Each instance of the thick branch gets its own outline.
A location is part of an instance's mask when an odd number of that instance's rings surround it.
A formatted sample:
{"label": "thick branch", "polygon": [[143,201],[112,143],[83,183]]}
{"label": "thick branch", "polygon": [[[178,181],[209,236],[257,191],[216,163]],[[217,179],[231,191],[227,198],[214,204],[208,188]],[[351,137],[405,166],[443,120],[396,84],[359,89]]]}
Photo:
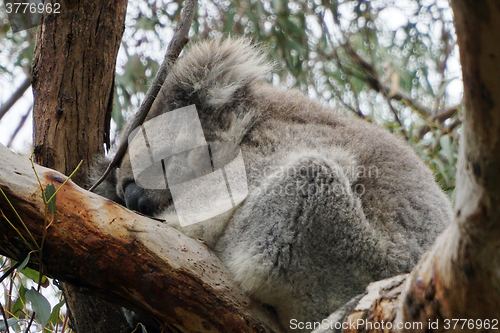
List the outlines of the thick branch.
{"label": "thick branch", "polygon": [[[327,333],[348,332],[369,332],[374,331],[379,332],[386,331],[391,331],[396,315],[401,293],[406,279],[409,275],[401,275],[388,279],[374,282],[369,285],[365,294],[355,297],[343,307],[337,310],[322,322],[322,327],[318,327],[312,333]],[[382,329],[382,321],[385,323],[383,327],[388,329]],[[380,328],[374,330],[374,326]]]}
{"label": "thick branch", "polygon": [[[187,331],[240,332],[278,332],[278,328],[232,281],[219,259],[209,251],[203,243],[187,237],[162,223],[134,213],[95,194],[82,190],[70,180],[57,195],[54,222],[48,227],[43,254],[43,262],[49,275],[109,298],[123,305],[138,309],[160,322],[173,324]],[[44,208],[40,188],[29,161],[17,155],[0,145],[0,187],[13,204],[36,241],[40,243],[44,230]],[[4,218],[0,218],[0,253],[20,259],[31,249]],[[35,166],[43,186],[53,183],[58,189],[67,177],[54,170]],[[28,241],[31,239],[4,198],[0,197],[0,209]]]}
{"label": "thick branch", "polygon": [[[76,183],[85,188],[89,186],[89,176],[93,166],[95,156],[104,153],[103,141],[109,144],[109,131],[114,91],[114,80],[116,60],[123,33],[128,0],[73,0],[60,2],[61,8],[60,13],[47,13],[43,15],[37,32],[37,39],[33,58],[32,77],[34,100],[33,112],[34,136],[34,158],[40,164],[69,175],[83,159],[83,163],[73,179]],[[79,294],[77,289],[69,285],[61,284],[70,316],[71,326],[76,333],[121,333],[129,328],[119,307],[108,305],[100,299]]]}
{"label": "thick branch", "polygon": [[458,40],[464,80],[464,121],[462,129],[457,177],[456,210],[456,221],[438,240],[419,266],[413,272],[408,282],[406,296],[401,315],[402,320],[417,319],[425,322],[442,318],[464,318],[476,320],[500,319],[500,255],[498,251],[500,247],[500,178],[498,172],[498,166],[500,162],[500,79],[498,63],[500,59],[500,37],[496,32],[500,27],[500,8],[495,0],[484,1],[479,8],[476,3],[464,0],[456,0],[452,2],[455,15]]}
{"label": "thick branch", "polygon": [[93,168],[94,155],[104,153],[103,142],[108,141],[107,137],[114,91],[113,87],[116,59],[123,32],[127,4],[126,0],[103,1],[99,0],[86,1],[61,1],[61,14],[53,13],[44,15],[37,30],[37,41],[34,52],[32,74],[34,101],[33,111],[34,135],[33,139],[35,160],[40,164],[53,168],[69,176],[82,159],[84,162],[74,180],[83,187],[88,187],[89,172]]}

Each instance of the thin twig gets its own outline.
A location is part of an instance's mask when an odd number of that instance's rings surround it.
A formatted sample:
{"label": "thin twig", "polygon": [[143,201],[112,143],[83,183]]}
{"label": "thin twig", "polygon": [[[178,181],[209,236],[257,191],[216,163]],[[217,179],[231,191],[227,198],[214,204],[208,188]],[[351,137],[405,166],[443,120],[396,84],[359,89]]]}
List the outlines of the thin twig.
{"label": "thin twig", "polygon": [[142,103],[139,109],[132,120],[131,126],[128,127],[126,132],[122,137],[126,139],[122,139],[115,155],[102,176],[99,179],[89,190],[91,192],[108,176],[112,169],[119,165],[128,147],[128,137],[132,131],[143,123],[167,76],[175,62],[178,58],[182,50],[189,40],[188,35],[191,24],[197,4],[198,0],[187,0],[174,35],[168,46],[167,52],[158,72],[150,86]]}
{"label": "thin twig", "polygon": [[7,147],[9,147],[10,148],[14,140],[21,129],[24,125],[28,117],[32,110],[33,106],[34,105],[31,105],[28,111],[21,119],[16,129],[12,135],[7,145]]}
{"label": "thin twig", "polygon": [[[32,234],[31,234],[21,218],[6,195],[4,191],[0,188],[0,194],[2,194],[5,199],[12,209],[22,224],[24,228],[28,233],[33,241],[38,250],[39,250],[39,246],[38,245],[34,239]],[[35,251],[34,250],[31,246],[31,244],[25,239],[21,233],[7,217],[1,209],[0,210],[0,216],[11,226],[30,249],[31,251]]]}
{"label": "thin twig", "polygon": [[238,15],[236,20],[234,21],[233,26],[233,31],[238,34],[242,32],[242,28],[240,24],[244,14],[248,7],[248,0],[245,0],[240,2],[240,8],[237,15]]}
{"label": "thin twig", "polygon": [[69,318],[69,311],[67,310],[65,314],[64,320],[61,328],[61,332],[65,332],[66,328]]}
{"label": "thin twig", "polygon": [[[343,105],[353,112],[355,114],[364,120],[365,117],[359,108],[359,104],[358,102],[355,108],[354,108],[345,102],[340,94],[336,91],[336,87],[331,84],[330,85],[332,88],[332,92],[336,95],[342,105]],[[333,41],[331,37],[331,33],[328,28],[326,24],[324,19],[325,13],[319,17],[322,23],[323,29],[325,30],[327,38],[332,45],[334,45]],[[338,48],[335,48],[334,52],[337,55],[333,57],[333,60],[336,64],[339,69],[343,70],[347,74],[348,70],[344,67],[340,61],[339,62]],[[323,53],[318,50],[317,52],[322,54],[326,59],[326,57],[330,58],[332,57]],[[338,17],[337,19],[334,14],[334,21],[338,24]],[[345,38],[344,34],[343,36],[344,40]],[[333,15],[333,11],[331,8],[332,13]],[[348,78],[348,75],[345,77]],[[340,30],[340,24],[339,27]],[[355,73],[350,73],[353,74]]]}
{"label": "thin twig", "polygon": [[0,120],[11,108],[24,94],[31,84],[31,78],[27,77],[25,80],[11,96],[0,108]]}
{"label": "thin twig", "polygon": [[[0,278],[0,282],[4,281],[2,280],[11,275],[15,269],[21,265],[21,261],[18,261],[8,269],[6,273]],[[6,327],[5,332],[8,333],[10,332],[9,326],[7,320],[8,319],[4,308],[0,302],[0,311],[4,320],[5,326]],[[12,280],[11,282],[10,293],[8,297],[9,297],[9,302],[7,305],[8,307],[11,300],[12,290]]]}
{"label": "thin twig", "polygon": [[452,131],[458,126],[462,124],[462,122],[458,117],[454,119],[451,124],[450,124],[443,129],[443,133],[446,134],[452,134]]}
{"label": "thin twig", "polygon": [[0,311],[4,320],[5,325],[6,329],[5,332],[8,333],[10,332],[9,326],[7,320],[7,318],[4,308],[0,302]]}
{"label": "thin twig", "polygon": [[[79,164],[77,166],[73,171],[66,179],[62,184],[63,185],[59,186],[57,190],[52,195],[49,199],[47,199],[45,203],[48,204],[57,194],[63,187],[74,175],[79,169],[83,163],[83,160],[81,160]],[[42,190],[43,192],[43,187]]]}
{"label": "thin twig", "polygon": [[[383,94],[387,101],[389,107],[401,129],[404,136],[408,137],[405,129],[396,111],[391,103],[391,99],[386,92],[391,89],[387,89],[380,80],[379,75],[373,64],[367,61],[355,52],[349,42],[349,38],[345,34],[340,27],[340,23],[337,18],[333,14],[335,23],[337,24],[342,35],[343,41],[340,46],[335,48],[334,53],[337,55],[333,57],[340,69],[346,71],[346,69],[338,59],[340,59],[338,52],[340,48],[343,48],[346,53],[350,58],[354,67],[360,70],[366,76],[361,80],[366,80],[371,88]],[[327,33],[327,37],[331,42],[331,33],[324,21],[324,14],[323,16],[323,27]]]}
{"label": "thin twig", "polygon": [[[8,312],[11,312],[12,310],[12,299],[14,284],[15,277],[14,275],[10,277],[9,286],[9,292],[6,306],[5,307]],[[12,259],[9,259],[9,262],[11,266],[12,264]],[[15,263],[17,264],[17,262]],[[19,266],[15,266],[17,267]]]}
{"label": "thin twig", "polygon": [[[362,80],[366,80],[372,89],[378,92],[389,91],[391,90],[391,86],[382,82],[379,77],[374,67],[368,62],[354,52],[348,43],[342,45],[353,61],[353,65],[366,75],[366,77],[357,77]],[[424,118],[432,116],[433,112],[431,109],[414,99],[406,92],[400,88],[389,98],[398,101],[406,101],[409,106]],[[328,55],[324,54],[327,58]]]}
{"label": "thin twig", "polygon": [[388,96],[388,91],[391,89],[386,89],[382,83],[380,79],[377,71],[373,64],[367,61],[357,54],[354,50],[350,44],[347,37],[343,46],[344,49],[354,63],[362,72],[366,74],[367,78],[366,78],[371,87],[383,95],[387,101],[389,108],[393,114],[397,123],[398,123],[401,128],[402,133],[408,140],[408,136],[404,126],[397,112],[393,106],[391,102],[392,98]]}
{"label": "thin twig", "polygon": [[25,333],[28,333],[36,315],[36,312],[33,312],[31,318],[27,327]]}
{"label": "thin twig", "polygon": [[435,127],[435,122],[438,121],[441,123],[455,115],[455,114],[459,109],[461,105],[460,104],[452,106],[446,108],[434,115],[433,115],[426,120],[426,124],[419,128],[418,135],[420,139],[424,137],[424,135],[430,131],[431,127]]}
{"label": "thin twig", "polygon": [[345,102],[342,97],[337,90],[335,86],[332,85],[334,84],[329,84],[333,93],[339,100],[340,103],[345,107],[352,112],[357,116],[363,119],[367,118],[366,117],[361,111],[358,106],[357,110],[350,105]]}
{"label": "thin twig", "polygon": [[18,261],[13,265],[4,273],[0,279],[0,283],[12,273],[15,269],[21,265],[22,261]]}
{"label": "thin twig", "polygon": [[[373,58],[371,63],[356,53],[350,44],[349,39],[340,27],[340,23],[337,17],[333,15],[334,22],[339,28],[339,30],[342,35],[341,46],[335,47],[334,54],[330,55],[316,51],[327,60],[334,60],[339,68],[343,69],[346,75],[353,75],[362,80],[367,81],[372,89],[383,94],[387,100],[390,110],[394,114],[396,121],[403,129],[405,136],[407,136],[397,113],[391,103],[391,100],[401,101],[405,103],[426,120],[426,124],[419,129],[418,137],[421,138],[429,131],[433,123],[437,120],[441,123],[453,116],[457,111],[460,105],[449,107],[439,112],[437,112],[441,97],[437,95],[436,99],[435,110],[433,110],[412,97],[405,91],[400,88],[392,95],[388,96],[387,91],[391,91],[391,86],[383,82],[380,78],[377,71],[373,65]],[[443,26],[443,41],[445,44],[444,57],[438,65],[443,76],[446,68],[446,62],[453,49],[454,45],[449,43],[450,37],[448,32],[444,31],[444,23]],[[337,51],[342,47],[353,62],[353,66],[363,73],[366,77],[360,77],[355,73],[349,70],[338,61],[339,56]],[[328,27],[324,22],[324,14],[319,17],[323,23],[322,25],[330,42],[334,45],[331,39],[332,32],[329,31]],[[454,122],[452,129],[456,127],[461,122]],[[334,13],[334,9],[330,6],[328,8]],[[351,111],[356,112],[352,108]]]}
{"label": "thin twig", "polygon": [[[408,106],[409,106],[415,111],[419,114],[425,119],[431,116],[432,116],[433,112],[431,109],[423,105],[423,104],[412,98],[411,98],[409,94],[401,89],[398,89],[391,98],[395,100],[400,101],[402,100],[407,102]],[[383,84],[382,87],[388,91],[390,91],[390,86],[386,84]]]}

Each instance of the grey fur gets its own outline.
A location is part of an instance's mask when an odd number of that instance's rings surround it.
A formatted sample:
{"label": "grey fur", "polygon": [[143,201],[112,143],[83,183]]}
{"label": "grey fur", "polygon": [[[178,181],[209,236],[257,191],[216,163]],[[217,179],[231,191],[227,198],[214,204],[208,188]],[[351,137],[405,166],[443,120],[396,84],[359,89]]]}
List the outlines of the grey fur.
{"label": "grey fur", "polygon": [[[271,68],[260,50],[241,38],[201,42],[194,46],[177,63],[167,78],[147,119],[184,106],[196,105],[207,141],[235,142],[243,152],[250,191],[249,196],[238,209],[208,223],[197,224],[181,229],[189,236],[203,238],[224,262],[242,288],[256,299],[275,308],[283,327],[290,332],[290,320],[305,321],[320,321],[357,294],[362,293],[369,282],[410,271],[423,253],[452,219],[450,202],[435,182],[432,174],[411,148],[385,130],[361,120],[345,117],[310,100],[298,90],[284,90],[265,83],[265,77]],[[169,191],[133,190],[134,200],[147,200],[155,215],[178,227]],[[118,173],[116,192],[121,199],[126,201],[124,187],[133,179],[127,155]]]}

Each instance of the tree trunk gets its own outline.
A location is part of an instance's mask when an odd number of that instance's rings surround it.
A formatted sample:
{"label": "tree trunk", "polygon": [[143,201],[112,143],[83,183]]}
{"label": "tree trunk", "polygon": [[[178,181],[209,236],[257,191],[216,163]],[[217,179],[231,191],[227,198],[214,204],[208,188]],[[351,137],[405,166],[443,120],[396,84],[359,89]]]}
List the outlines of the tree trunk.
{"label": "tree trunk", "polygon": [[[438,240],[419,266],[412,273],[407,285],[408,290],[406,294],[400,319],[404,321],[418,320],[424,322],[440,320],[439,331],[446,329],[444,319],[471,319],[483,324],[485,320],[500,319],[500,207],[500,33],[500,3],[496,0],[477,1],[465,0],[453,0],[452,4],[454,12],[463,73],[465,113],[461,136],[457,180],[457,188],[455,208],[455,223]],[[476,322],[466,328],[471,331],[478,330]]]}
{"label": "tree trunk", "polygon": [[[113,100],[115,63],[123,32],[127,0],[104,1],[100,0],[82,1],[62,1],[60,13],[46,15],[42,20],[38,29],[37,42],[34,54],[32,80],[34,96],[34,152],[37,163],[58,170],[68,176],[82,159],[84,163],[72,180],[84,187],[89,187],[88,176],[95,154],[103,154],[103,143],[109,144],[108,132]],[[78,333],[123,332],[129,329],[124,319],[119,307],[107,303],[98,298],[80,294],[77,288],[65,284],[64,292],[71,315],[72,328]]]}
{"label": "tree trunk", "polygon": [[354,310],[340,311],[328,318],[336,323],[326,322],[331,327],[319,329],[315,332],[333,332],[337,326],[347,332],[356,332],[395,331],[399,327],[404,332],[487,331],[500,329],[500,149],[500,33],[500,3],[496,0],[475,1],[469,0],[452,0],[463,72],[465,111],[461,135],[454,222],[436,241],[409,276],[390,279],[370,285],[366,296],[361,299]]}

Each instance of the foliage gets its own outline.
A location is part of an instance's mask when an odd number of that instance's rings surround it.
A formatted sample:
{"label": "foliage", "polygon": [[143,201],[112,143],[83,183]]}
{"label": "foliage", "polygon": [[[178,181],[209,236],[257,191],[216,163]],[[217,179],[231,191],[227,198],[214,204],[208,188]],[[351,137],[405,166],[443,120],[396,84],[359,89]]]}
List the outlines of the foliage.
{"label": "foliage", "polygon": [[[0,218],[5,219],[32,251],[19,263],[5,257],[0,257],[0,283],[4,292],[5,306],[0,302],[0,331],[6,330],[12,325],[16,332],[24,331],[28,332],[34,321],[39,325],[39,330],[46,332],[58,332],[58,328],[62,332],[69,331],[67,325],[69,313],[67,311],[63,317],[60,311],[65,302],[60,292],[54,292],[59,301],[53,308],[44,295],[40,292],[42,287],[47,288],[52,282],[44,275],[43,256],[43,249],[48,228],[52,225],[55,215],[57,193],[67,183],[80,167],[83,160],[65,181],[56,189],[54,184],[48,184],[44,188],[37,174],[32,158],[30,158],[33,170],[38,180],[45,209],[44,222],[45,227],[41,242],[37,242],[1,187],[0,194],[9,205],[29,237],[25,238],[1,209]],[[37,270],[27,267],[33,253],[35,262],[39,265]],[[8,278],[8,286],[2,282]],[[32,285],[38,285],[35,290]]]}
{"label": "foliage", "polygon": [[[296,87],[337,110],[381,124],[390,130],[405,137],[435,173],[442,187],[453,200],[458,137],[460,125],[461,77],[452,13],[447,1],[432,0],[378,1],[319,0],[299,1],[206,1],[199,12],[197,35],[237,32],[259,41],[269,50],[270,58],[276,61],[279,72],[273,78],[273,83]],[[211,14],[210,8],[216,8],[216,15]]]}
{"label": "foliage", "polygon": [[[191,33],[194,39],[224,34],[245,35],[262,44],[275,64],[277,71],[270,79],[274,84],[296,87],[338,111],[375,122],[406,138],[436,174],[438,181],[453,199],[457,141],[460,127],[461,76],[451,9],[445,0],[375,0],[300,0],[294,1],[272,0],[202,0],[199,6]],[[137,108],[158,68],[181,11],[181,3],[165,0],[131,1],[128,8],[125,34],[117,63],[116,88],[113,117],[118,129]],[[33,50],[33,30],[14,34],[10,31],[4,13],[0,12],[0,35],[4,60],[0,60],[1,77],[12,76],[20,68],[28,74]],[[450,138],[453,156],[441,144],[443,134]]]}
{"label": "foliage", "polygon": [[[53,296],[59,302],[52,308],[46,297],[36,290],[42,286],[37,283],[41,280],[34,280],[22,273],[27,268],[21,269],[22,265],[18,269],[7,275],[5,273],[9,267],[13,267],[15,262],[4,257],[0,257],[0,275],[5,278],[0,285],[4,291],[2,299],[4,310],[9,319],[7,319],[10,330],[16,332],[24,332],[28,327],[33,325],[31,319],[33,318],[40,327],[45,327],[44,332],[53,332],[65,330],[68,320],[66,311],[60,311],[65,303],[62,299],[62,295],[60,291],[55,289],[52,283],[44,283],[42,288],[47,288],[52,291]],[[0,318],[0,331],[5,330],[5,323],[2,315]],[[36,312],[36,316],[32,315]],[[34,286],[37,286],[35,290]]]}

